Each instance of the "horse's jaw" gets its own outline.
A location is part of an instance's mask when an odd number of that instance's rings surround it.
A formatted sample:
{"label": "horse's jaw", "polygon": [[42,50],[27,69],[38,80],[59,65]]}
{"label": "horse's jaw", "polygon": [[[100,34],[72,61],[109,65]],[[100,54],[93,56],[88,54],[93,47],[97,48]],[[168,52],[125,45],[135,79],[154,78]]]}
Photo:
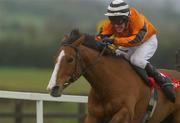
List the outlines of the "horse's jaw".
{"label": "horse's jaw", "polygon": [[63,87],[61,86],[54,86],[50,91],[50,95],[54,97],[60,97],[61,96],[63,91]]}

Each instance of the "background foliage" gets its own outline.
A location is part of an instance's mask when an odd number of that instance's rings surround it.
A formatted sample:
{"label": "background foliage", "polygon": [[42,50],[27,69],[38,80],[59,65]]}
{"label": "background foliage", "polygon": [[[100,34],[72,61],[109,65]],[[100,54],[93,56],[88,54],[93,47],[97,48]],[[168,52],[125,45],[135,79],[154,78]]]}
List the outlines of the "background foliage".
{"label": "background foliage", "polygon": [[[60,40],[64,35],[68,33],[74,28],[79,28],[83,32],[94,34],[96,34],[96,23],[101,19],[105,17],[103,15],[106,10],[107,3],[101,1],[91,0],[93,1],[81,0],[35,0],[2,0],[0,3],[0,66],[7,66],[40,67],[52,67],[53,63],[53,57],[56,53],[59,47]],[[159,48],[157,52],[152,61],[156,65],[160,67],[170,68],[174,68],[175,60],[175,52],[180,46],[178,33],[180,26],[180,14],[176,11],[175,11],[170,7],[168,2],[164,2],[165,7],[161,7],[163,8],[152,6],[148,7],[144,2],[129,2],[130,5],[134,6],[151,20],[156,27],[158,31],[159,44]]]}

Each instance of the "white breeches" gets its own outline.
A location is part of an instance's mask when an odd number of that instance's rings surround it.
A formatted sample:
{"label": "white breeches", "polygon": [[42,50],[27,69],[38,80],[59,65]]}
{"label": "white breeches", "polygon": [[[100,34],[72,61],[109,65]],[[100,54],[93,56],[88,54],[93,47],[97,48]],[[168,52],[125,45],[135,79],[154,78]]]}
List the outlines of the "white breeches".
{"label": "white breeches", "polygon": [[145,68],[147,63],[149,63],[148,61],[154,54],[157,48],[157,39],[156,35],[154,35],[145,42],[139,46],[135,47],[121,47],[120,49],[124,50],[128,50],[126,56],[125,54],[125,58],[131,62],[131,64],[132,64],[139,67],[143,69]]}

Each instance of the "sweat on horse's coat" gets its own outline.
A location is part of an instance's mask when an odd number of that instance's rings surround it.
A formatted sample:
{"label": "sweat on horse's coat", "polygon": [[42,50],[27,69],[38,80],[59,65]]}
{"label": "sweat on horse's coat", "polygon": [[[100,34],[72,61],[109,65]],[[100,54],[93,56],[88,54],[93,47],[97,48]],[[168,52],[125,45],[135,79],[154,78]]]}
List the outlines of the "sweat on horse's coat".
{"label": "sweat on horse's coat", "polygon": [[[107,55],[103,55],[95,66],[93,66],[86,71],[83,75],[88,81],[92,88],[89,94],[88,103],[88,114],[86,118],[85,123],[140,123],[141,120],[146,110],[150,96],[150,88],[145,85],[140,77],[136,73],[130,64],[124,59],[111,56]],[[95,46],[95,42],[91,36],[87,35],[81,36],[76,30],[76,34],[72,31],[70,36],[65,38],[63,43],[67,44],[67,40],[69,45],[61,45],[61,51],[63,50],[65,54],[60,65],[60,69],[58,70],[54,87],[49,88],[51,93],[56,96],[57,92],[55,91],[62,91],[66,87],[65,84],[69,79],[74,72],[78,72],[78,75],[85,69],[89,67],[96,60],[99,53],[96,49],[99,49]],[[172,103],[168,100],[166,98],[160,90],[158,90],[158,98],[157,107],[155,110],[154,114],[148,123],[159,123],[169,115],[169,114],[173,114],[175,119],[175,123],[180,123],[180,89],[176,89],[177,98],[175,103]],[[176,79],[180,79],[180,73],[176,71],[170,71],[162,70],[169,74]],[[75,62],[71,63],[67,63],[69,58],[73,58]],[[77,53],[80,55],[77,57]],[[81,59],[81,61],[78,60]]]}

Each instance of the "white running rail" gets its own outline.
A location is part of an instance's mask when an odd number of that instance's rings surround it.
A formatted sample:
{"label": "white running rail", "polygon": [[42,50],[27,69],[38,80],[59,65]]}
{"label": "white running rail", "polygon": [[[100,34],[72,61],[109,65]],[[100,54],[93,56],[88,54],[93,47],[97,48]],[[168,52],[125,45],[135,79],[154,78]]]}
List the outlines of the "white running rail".
{"label": "white running rail", "polygon": [[0,98],[11,99],[28,100],[32,100],[36,101],[36,123],[43,123],[43,101],[61,102],[68,102],[83,103],[87,103],[88,97],[86,96],[70,95],[63,95],[60,97],[52,97],[48,94],[38,93],[22,92],[8,91],[1,91],[0,89]]}

